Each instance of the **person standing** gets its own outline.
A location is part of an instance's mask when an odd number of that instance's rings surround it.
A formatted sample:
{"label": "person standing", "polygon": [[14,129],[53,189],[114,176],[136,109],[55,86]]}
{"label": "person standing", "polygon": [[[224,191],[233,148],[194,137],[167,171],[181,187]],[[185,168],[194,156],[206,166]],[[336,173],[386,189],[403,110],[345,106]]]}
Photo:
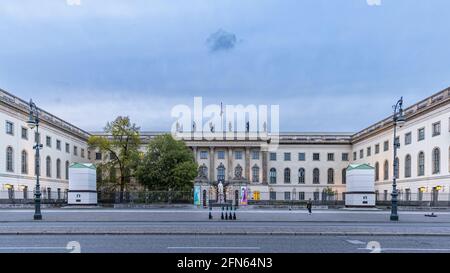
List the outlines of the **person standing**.
{"label": "person standing", "polygon": [[309,199],[306,205],[306,206],[308,210],[309,215],[311,215],[312,211],[312,203],[311,199]]}

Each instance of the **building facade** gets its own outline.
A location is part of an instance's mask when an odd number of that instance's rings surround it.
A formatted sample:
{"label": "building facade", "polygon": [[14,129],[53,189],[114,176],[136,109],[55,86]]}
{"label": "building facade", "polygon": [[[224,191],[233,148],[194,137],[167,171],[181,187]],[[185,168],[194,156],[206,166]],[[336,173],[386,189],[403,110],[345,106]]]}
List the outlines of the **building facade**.
{"label": "building facade", "polygon": [[[346,169],[349,164],[368,164],[375,168],[376,199],[389,201],[392,190],[393,168],[393,122],[391,116],[357,133],[281,133],[276,136],[279,142],[278,148],[274,152],[266,148],[267,139],[211,139],[182,136],[183,140],[192,150],[199,169],[195,184],[201,191],[202,200],[218,200],[217,186],[219,182],[223,182],[227,199],[236,202],[242,199],[242,188],[246,188],[248,200],[321,200],[332,194],[333,198],[343,199],[346,189]],[[399,163],[398,187],[402,200],[420,200],[449,198],[450,186],[450,89],[446,89],[405,109],[406,124],[397,130],[400,146],[397,159]],[[0,122],[4,125],[0,135],[0,186],[4,191],[33,189],[35,182],[33,156],[34,132],[26,127],[28,116],[28,103],[0,89]],[[92,133],[86,132],[46,112],[41,110],[40,138],[44,146],[41,152],[41,175],[43,188],[67,190],[66,165],[75,162],[97,162],[106,158],[97,155],[95,151],[88,151],[87,140]],[[144,144],[162,132],[140,132]]]}
{"label": "building facade", "polygon": [[38,140],[43,146],[40,152],[40,181],[43,198],[55,199],[63,198],[64,192],[68,189],[69,165],[74,162],[90,162],[87,145],[88,133],[58,118],[39,108],[40,123],[38,135],[26,125],[29,118],[29,107],[27,102],[5,91],[0,89],[0,122],[1,126],[0,141],[0,198],[33,198],[33,191],[36,183],[35,154],[33,147]]}

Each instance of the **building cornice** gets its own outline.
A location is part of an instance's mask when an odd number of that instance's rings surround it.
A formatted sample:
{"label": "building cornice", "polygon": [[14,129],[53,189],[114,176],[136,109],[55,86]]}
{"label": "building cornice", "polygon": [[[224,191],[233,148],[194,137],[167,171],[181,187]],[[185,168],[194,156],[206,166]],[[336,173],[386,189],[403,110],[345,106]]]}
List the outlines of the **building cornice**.
{"label": "building cornice", "polygon": [[[413,105],[409,107],[404,110],[404,114],[407,122],[419,117],[432,111],[442,106],[450,103],[450,87],[443,90]],[[393,117],[392,115],[372,125],[353,135],[351,140],[352,144],[354,144],[371,137],[392,129],[393,125]]]}
{"label": "building cornice", "polygon": [[[45,123],[49,126],[55,127],[67,133],[75,136],[84,140],[88,139],[90,135],[89,133],[61,119],[38,107],[40,121]],[[2,89],[0,89],[0,103],[4,104],[6,107],[10,107],[28,117],[29,111],[29,103],[13,95]]]}

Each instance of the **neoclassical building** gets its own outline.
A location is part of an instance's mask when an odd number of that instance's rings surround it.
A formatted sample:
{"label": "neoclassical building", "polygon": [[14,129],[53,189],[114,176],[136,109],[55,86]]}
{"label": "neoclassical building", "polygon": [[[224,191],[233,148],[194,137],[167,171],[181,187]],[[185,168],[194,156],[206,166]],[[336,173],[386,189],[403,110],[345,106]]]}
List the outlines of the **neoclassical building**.
{"label": "neoclassical building", "polygon": [[[195,180],[195,185],[200,192],[200,200],[217,200],[217,184],[221,181],[224,186],[226,199],[236,202],[246,195],[247,200],[321,200],[330,196],[342,200],[346,189],[346,168],[353,163],[367,163],[375,168],[375,186],[378,201],[389,200],[392,189],[393,169],[393,122],[391,116],[356,133],[283,133],[271,136],[269,132],[264,138],[215,139],[192,137],[185,134],[181,138],[192,150],[199,167],[198,176]],[[396,131],[400,145],[398,152],[399,173],[397,181],[402,200],[450,199],[450,87],[404,109],[406,124]],[[11,188],[17,190],[32,189],[34,185],[33,140],[30,136],[33,132],[25,127],[28,115],[26,102],[0,89],[0,121],[5,125],[0,133],[0,186],[4,192]],[[44,188],[66,190],[67,186],[66,165],[74,162],[96,162],[99,158],[95,151],[88,151],[87,144],[88,137],[96,132],[88,133],[42,110],[41,136],[44,146],[41,158],[42,164],[42,183]],[[267,138],[276,137],[280,143],[275,151],[267,149]],[[162,132],[148,132],[142,131],[141,136],[145,143]]]}
{"label": "neoclassical building", "polygon": [[69,165],[74,162],[90,162],[87,144],[89,133],[41,109],[39,110],[40,118],[39,135],[35,134],[35,130],[31,130],[26,123],[29,118],[29,109],[28,102],[0,89],[0,122],[1,126],[0,135],[0,199],[6,199],[12,195],[16,198],[32,198],[36,180],[35,159],[35,151],[33,147],[38,140],[43,146],[40,152],[41,167],[40,172],[41,190],[44,198],[62,199],[68,187],[69,171]]}

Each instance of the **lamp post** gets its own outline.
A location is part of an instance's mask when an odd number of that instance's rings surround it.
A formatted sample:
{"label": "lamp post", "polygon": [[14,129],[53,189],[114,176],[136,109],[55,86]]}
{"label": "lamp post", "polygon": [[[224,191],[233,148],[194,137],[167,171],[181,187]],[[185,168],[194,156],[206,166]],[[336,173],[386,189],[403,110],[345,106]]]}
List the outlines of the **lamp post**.
{"label": "lamp post", "polygon": [[[35,195],[35,207],[34,220],[42,220],[41,207],[41,195],[39,179],[40,173],[40,159],[39,150],[44,146],[40,143],[39,138],[35,139],[36,144],[32,148],[36,150],[35,155],[36,182]],[[29,128],[32,129],[36,128],[36,135],[40,134],[38,130],[39,126],[39,113],[37,108],[35,104],[30,99],[29,108],[30,106],[29,113],[29,119],[27,122]]]}
{"label": "lamp post", "polygon": [[402,103],[403,105],[403,98],[401,97],[393,107],[394,111],[393,117],[394,133],[394,147],[393,156],[394,154],[393,161],[394,172],[393,183],[392,185],[393,189],[391,195],[391,210],[390,221],[398,221],[399,218],[397,212],[397,202],[398,192],[396,186],[396,180],[398,176],[398,171],[397,150],[401,144],[397,140],[397,135],[396,137],[397,130],[397,126],[402,127],[405,122],[405,118],[403,114]]}

